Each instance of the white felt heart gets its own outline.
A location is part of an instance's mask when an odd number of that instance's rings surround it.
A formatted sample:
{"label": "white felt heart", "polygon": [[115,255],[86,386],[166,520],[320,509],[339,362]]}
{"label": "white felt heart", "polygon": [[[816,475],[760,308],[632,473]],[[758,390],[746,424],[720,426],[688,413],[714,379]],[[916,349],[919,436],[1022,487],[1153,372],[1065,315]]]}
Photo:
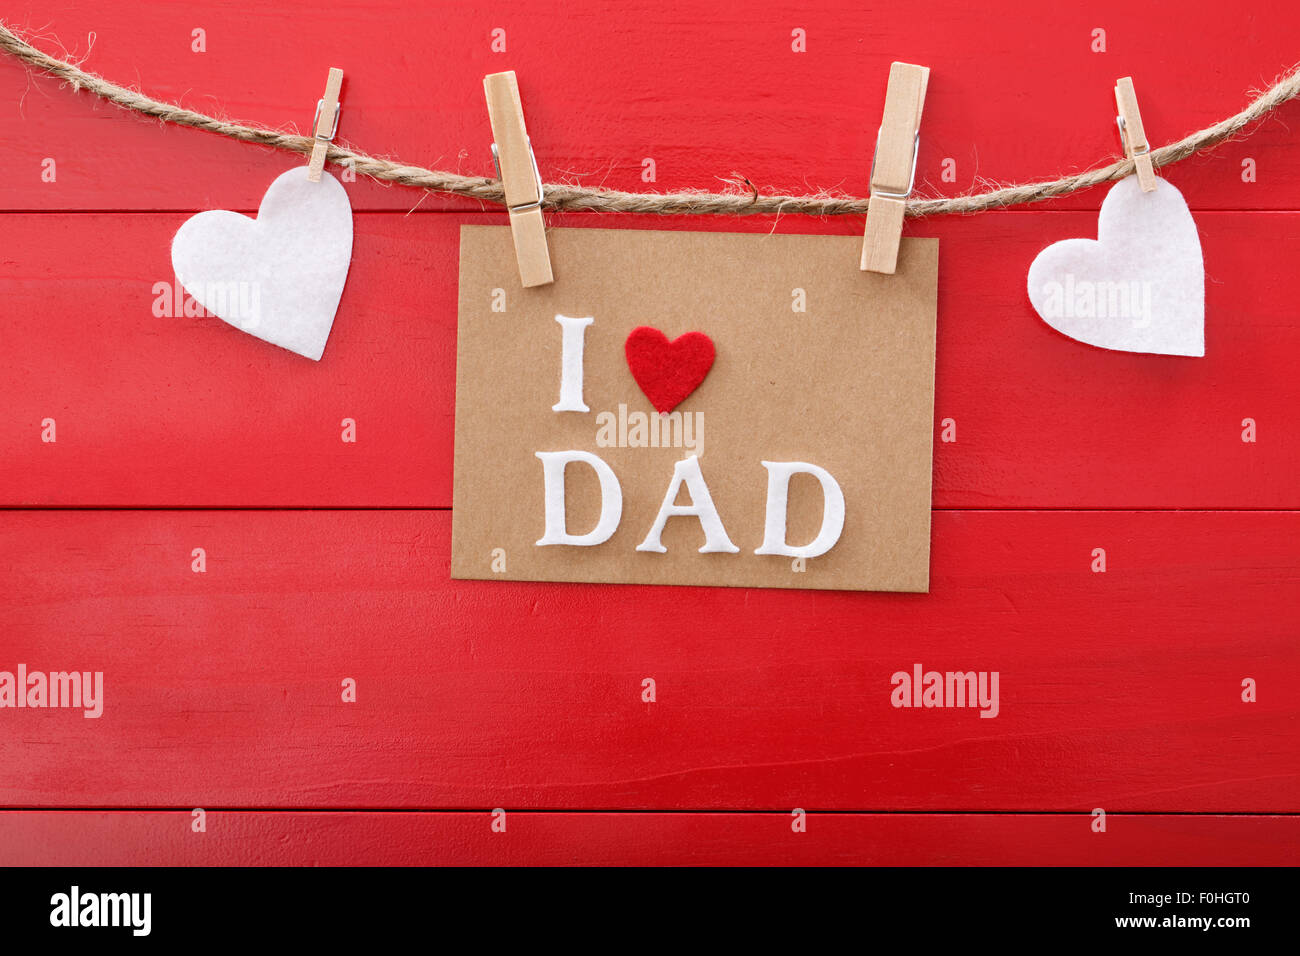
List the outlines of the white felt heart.
{"label": "white felt heart", "polygon": [[321,358],[345,283],[352,252],[352,210],[344,188],[326,172],[319,183],[309,182],[305,164],[283,173],[270,186],[262,200],[256,220],[225,210],[204,211],[184,222],[172,242],[172,263],[179,282],[204,308],[245,332],[314,360]]}
{"label": "white felt heart", "polygon": [[1112,350],[1190,356],[1204,356],[1204,265],[1196,225],[1179,190],[1162,178],[1153,192],[1143,193],[1134,175],[1117,182],[1103,201],[1099,215],[1097,239],[1067,239],[1045,248],[1034,260],[1028,272],[1029,300],[1043,320],[1064,334],[1086,343]]}

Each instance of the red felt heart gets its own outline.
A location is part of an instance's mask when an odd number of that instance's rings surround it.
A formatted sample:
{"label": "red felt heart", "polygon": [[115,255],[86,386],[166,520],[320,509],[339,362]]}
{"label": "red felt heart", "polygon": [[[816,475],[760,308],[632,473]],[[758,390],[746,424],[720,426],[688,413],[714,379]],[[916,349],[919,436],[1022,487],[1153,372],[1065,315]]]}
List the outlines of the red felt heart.
{"label": "red felt heart", "polygon": [[714,343],[706,334],[696,331],[688,332],[671,341],[659,329],[641,325],[630,333],[625,343],[626,359],[633,376],[652,405],[661,413],[667,413],[679,404],[699,386],[711,368],[715,357]]}

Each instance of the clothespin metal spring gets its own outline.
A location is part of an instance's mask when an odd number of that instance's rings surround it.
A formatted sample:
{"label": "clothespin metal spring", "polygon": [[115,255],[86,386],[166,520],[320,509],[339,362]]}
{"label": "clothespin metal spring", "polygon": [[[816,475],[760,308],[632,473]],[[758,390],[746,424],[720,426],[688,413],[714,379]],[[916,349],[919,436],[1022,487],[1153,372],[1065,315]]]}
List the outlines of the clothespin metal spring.
{"label": "clothespin metal spring", "polygon": [[[313,136],[317,141],[331,142],[335,139],[338,129],[342,108],[340,103],[335,108],[331,132],[327,135],[318,132]],[[318,101],[315,114],[312,125],[313,130],[319,129],[320,119],[322,113],[325,107],[325,101],[323,98]]]}
{"label": "clothespin metal spring", "polygon": [[[919,130],[914,138],[910,179],[907,191],[899,193],[887,191],[883,189],[877,189],[871,190],[875,195],[898,200],[905,200],[909,198],[914,188],[917,163],[919,152]],[[873,153],[869,180],[874,179],[876,159]],[[883,126],[878,129],[876,148],[878,154],[880,140],[883,130]]]}
{"label": "clothespin metal spring", "polygon": [[[534,201],[507,207],[510,212],[518,212],[541,208],[544,200],[544,185],[532,146],[530,137],[525,138],[535,177],[538,199]],[[491,152],[498,181],[502,179],[498,147],[494,141],[491,145]]]}

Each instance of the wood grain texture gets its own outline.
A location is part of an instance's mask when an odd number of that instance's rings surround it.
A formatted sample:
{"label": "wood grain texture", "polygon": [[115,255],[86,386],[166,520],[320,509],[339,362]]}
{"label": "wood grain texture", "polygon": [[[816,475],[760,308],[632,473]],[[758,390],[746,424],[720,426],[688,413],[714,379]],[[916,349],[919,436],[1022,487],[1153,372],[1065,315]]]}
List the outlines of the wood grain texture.
{"label": "wood grain texture", "polygon": [[[480,89],[484,74],[515,69],[543,176],[627,189],[719,188],[734,171],[765,187],[797,193],[836,188],[865,196],[890,61],[901,59],[932,67],[916,182],[928,192],[956,194],[990,179],[1001,182],[1049,179],[1120,155],[1113,91],[1116,78],[1131,75],[1140,89],[1147,136],[1160,145],[1239,111],[1256,89],[1296,62],[1300,10],[1289,0],[1262,0],[1227,15],[1218,3],[1183,4],[1177,12],[1118,0],[1033,7],[1007,0],[978,4],[936,0],[919,16],[900,16],[889,2],[788,4],[767,0],[707,10],[683,0],[633,0],[612,10],[597,0],[503,0],[489,4],[407,4],[354,0],[331,3],[327,14],[309,0],[207,5],[48,0],[5,12],[10,26],[46,37],[42,48],[85,58],[86,68],[159,97],[241,121],[308,130],[327,66],[346,70],[339,137],[375,154],[470,174],[492,175],[489,124]],[[0,76],[0,209],[255,209],[266,182],[300,159],[129,116],[1,60]],[[1300,105],[1292,103],[1248,139],[1180,165],[1177,182],[1194,209],[1300,209],[1300,181],[1291,175]],[[476,204],[363,182],[353,195],[360,209],[477,208]],[[1062,201],[1061,208],[1097,208],[1102,194],[1096,190]],[[50,156],[60,164],[57,184],[41,183],[41,161]],[[1257,162],[1258,183],[1242,183],[1242,160]],[[807,31],[807,53],[791,51],[795,28]],[[506,30],[506,52],[492,53],[492,30]],[[206,53],[191,52],[194,29],[206,30]],[[657,182],[641,181],[645,158],[655,159]],[[1106,30],[1106,52],[1091,52],[1096,29]],[[943,181],[944,159],[955,161],[955,182]]]}
{"label": "wood grain texture", "polygon": [[[353,265],[323,360],[319,365],[252,338],[214,318],[156,316],[154,284],[173,282],[168,249],[184,215],[28,215],[6,216],[6,245],[0,256],[0,301],[8,337],[0,356],[0,504],[49,506],[451,506],[458,234],[461,222],[506,222],[503,216],[361,214],[356,217]],[[1024,291],[1025,270],[1041,248],[1063,237],[1096,235],[1093,214],[1003,213],[928,224],[940,241],[934,500],[936,507],[1293,508],[1300,506],[1300,436],[1294,410],[1300,400],[1300,380],[1290,371],[1300,350],[1299,282],[1290,264],[1300,257],[1300,214],[1203,213],[1199,218],[1207,266],[1207,357],[1195,359],[1107,352],[1067,339],[1037,318]],[[626,217],[627,226],[767,230],[755,221],[690,221]],[[613,219],[576,216],[555,217],[556,224],[613,226]],[[40,441],[45,417],[57,420],[57,444]],[[344,417],[357,422],[356,444],[340,441]],[[1244,418],[1257,422],[1258,442],[1241,442]],[[824,231],[858,235],[861,224],[827,223]],[[955,421],[956,443],[941,440],[946,419]],[[781,232],[807,224],[785,219]]]}
{"label": "wood grain texture", "polygon": [[492,833],[489,811],[469,813],[283,812],[207,812],[206,833],[192,833],[190,811],[0,811],[0,866],[113,866],[214,865],[221,866],[616,865],[992,865],[1285,866],[1300,863],[1300,818],[1289,816],[1240,817],[1108,815],[1106,834],[1091,832],[1091,815],[817,814],[808,817],[806,833],[792,833],[789,812],[765,814],[567,813],[507,813],[505,833]]}
{"label": "wood grain texture", "polygon": [[[0,526],[0,619],[7,623],[1,668],[103,670],[104,717],[32,709],[0,711],[0,806],[652,809],[1050,810],[1295,812],[1300,756],[1297,721],[1300,516],[1294,513],[942,512],[935,514],[932,595],[903,595],[450,581],[448,512],[56,512],[8,512]],[[891,675],[918,662],[931,669],[1000,671],[1000,716],[984,720],[972,709],[896,709],[890,705]],[[359,684],[355,705],[339,700],[346,676]],[[1240,700],[1246,676],[1258,683],[1258,703]],[[1107,573],[1090,571],[1096,547],[1107,549]],[[207,572],[190,571],[194,547],[206,550]],[[656,703],[640,700],[645,677],[657,681]]]}

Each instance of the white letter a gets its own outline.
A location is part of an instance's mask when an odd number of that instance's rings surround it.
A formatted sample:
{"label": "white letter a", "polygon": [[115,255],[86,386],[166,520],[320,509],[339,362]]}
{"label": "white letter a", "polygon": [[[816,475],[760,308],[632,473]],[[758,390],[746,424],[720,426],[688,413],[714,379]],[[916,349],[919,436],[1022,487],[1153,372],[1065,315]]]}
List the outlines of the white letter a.
{"label": "white letter a", "polygon": [[[740,550],[729,540],[703,477],[696,454],[676,463],[673,476],[654,524],[644,541],[635,550],[663,553],[668,550],[661,542],[661,535],[669,516],[693,516],[698,518],[705,533],[705,544],[699,549],[699,553],[736,553]],[[687,485],[692,501],[691,505],[681,506],[674,504],[683,481]]]}

